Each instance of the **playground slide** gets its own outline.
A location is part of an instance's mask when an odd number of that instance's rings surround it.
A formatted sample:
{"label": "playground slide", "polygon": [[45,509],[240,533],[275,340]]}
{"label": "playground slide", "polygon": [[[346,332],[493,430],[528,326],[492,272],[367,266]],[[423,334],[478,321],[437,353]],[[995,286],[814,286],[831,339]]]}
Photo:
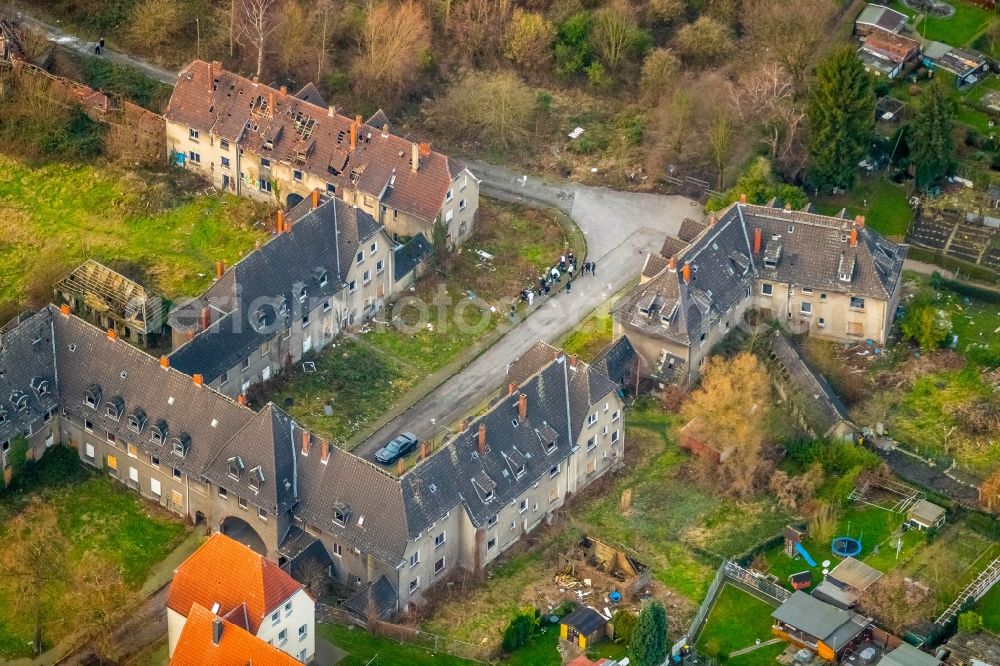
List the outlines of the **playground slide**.
{"label": "playground slide", "polygon": [[810,567],[816,567],[817,563],[813,559],[800,543],[796,543],[795,548],[797,551],[803,558]]}

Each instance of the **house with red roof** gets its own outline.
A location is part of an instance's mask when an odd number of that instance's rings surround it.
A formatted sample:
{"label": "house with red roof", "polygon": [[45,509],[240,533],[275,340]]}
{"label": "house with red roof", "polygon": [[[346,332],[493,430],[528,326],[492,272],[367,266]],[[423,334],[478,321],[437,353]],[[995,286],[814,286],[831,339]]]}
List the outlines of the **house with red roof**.
{"label": "house with red roof", "polygon": [[428,143],[413,142],[391,132],[384,113],[380,112],[363,122],[361,116],[344,116],[333,106],[322,106],[314,86],[308,85],[294,95],[283,86],[278,89],[223,69],[221,63],[196,60],[182,69],[165,113],[167,147],[175,164],[199,173],[223,190],[292,207],[315,191],[335,196],[363,210],[397,236],[431,235],[436,220],[445,224],[450,246],[460,244],[472,231],[479,205],[479,181],[461,162],[433,150]]}
{"label": "house with red roof", "polygon": [[[178,661],[175,653],[197,655],[201,649],[223,654],[219,640],[205,642],[204,635],[217,639],[216,631],[238,635],[237,628],[303,663],[309,662],[315,654],[315,602],[303,587],[276,564],[230,537],[216,532],[176,570],[167,596],[168,636],[169,652],[175,663],[235,663],[222,661]],[[182,647],[181,640],[186,634],[196,645]],[[250,639],[231,639],[230,645],[238,645]],[[205,615],[206,608],[208,614],[221,620],[221,626]],[[195,628],[187,629],[193,618],[198,623]],[[207,625],[216,626],[209,631]],[[285,662],[266,661],[277,664]]]}
{"label": "house with red roof", "polygon": [[249,632],[240,623],[230,621],[195,603],[192,607],[174,648],[170,662],[171,666],[231,666],[235,664],[252,664],[256,666],[296,666],[300,662],[288,654]]}

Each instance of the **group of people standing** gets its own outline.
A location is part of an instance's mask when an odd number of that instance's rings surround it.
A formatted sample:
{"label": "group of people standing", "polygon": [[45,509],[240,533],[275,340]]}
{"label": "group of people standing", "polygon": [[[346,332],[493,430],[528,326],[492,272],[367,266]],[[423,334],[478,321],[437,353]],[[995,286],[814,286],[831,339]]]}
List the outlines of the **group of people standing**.
{"label": "group of people standing", "polygon": [[539,277],[537,292],[533,289],[524,289],[521,293],[521,300],[531,306],[535,297],[549,294],[564,277],[566,277],[566,292],[572,292],[572,282],[574,275],[596,275],[596,262],[589,261],[584,262],[582,272],[578,272],[578,266],[577,259],[573,252],[569,251],[568,253],[560,255],[558,266],[554,266],[545,273]]}

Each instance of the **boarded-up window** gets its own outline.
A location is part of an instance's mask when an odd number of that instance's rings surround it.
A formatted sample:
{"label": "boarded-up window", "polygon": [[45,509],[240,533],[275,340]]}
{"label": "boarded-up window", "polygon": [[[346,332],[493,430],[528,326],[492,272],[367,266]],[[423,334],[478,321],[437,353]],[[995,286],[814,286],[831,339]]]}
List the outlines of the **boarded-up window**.
{"label": "boarded-up window", "polygon": [[156,497],[160,497],[161,493],[161,484],[159,480],[151,477],[150,482],[150,490],[152,495]]}
{"label": "boarded-up window", "polygon": [[117,471],[118,467],[117,460],[116,456],[108,454],[107,459],[107,465],[109,469]]}
{"label": "boarded-up window", "polygon": [[851,336],[855,336],[859,337],[863,336],[863,324],[860,322],[847,322],[847,334]]}
{"label": "boarded-up window", "polygon": [[183,507],[183,499],[181,493],[175,490],[171,494],[171,501],[174,506],[179,507]]}

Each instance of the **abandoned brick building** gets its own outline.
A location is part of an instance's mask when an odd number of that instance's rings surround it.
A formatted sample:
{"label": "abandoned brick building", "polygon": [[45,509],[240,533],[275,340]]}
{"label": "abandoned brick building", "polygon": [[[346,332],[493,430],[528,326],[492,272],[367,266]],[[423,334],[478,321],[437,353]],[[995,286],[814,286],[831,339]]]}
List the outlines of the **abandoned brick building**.
{"label": "abandoned brick building", "polygon": [[764,319],[775,319],[793,331],[837,341],[885,341],[898,305],[906,246],[891,242],[865,225],[863,216],[848,221],[843,210],[839,216],[823,216],[807,210],[795,211],[775,205],[761,206],[739,202],[708,216],[703,224],[686,220],[677,239],[667,239],[662,253],[647,258],[640,283],[613,308],[615,336],[626,335],[647,364],[648,375],[661,384],[691,385],[697,378],[701,364],[714,345],[733,328],[740,325],[747,310],[754,307]]}
{"label": "abandoned brick building", "polygon": [[121,339],[78,318],[64,305],[21,317],[3,330],[0,340],[0,448],[5,475],[9,479],[11,443],[21,434],[28,438],[30,458],[40,458],[50,446],[71,446],[82,460],[170,510],[241,541],[290,570],[305,555],[319,559],[341,585],[362,595],[372,583],[395,592],[395,608],[420,602],[423,592],[458,568],[478,572],[505,549],[550,517],[568,498],[624,460],[622,404],[616,384],[586,364],[541,343],[512,365],[507,388],[485,413],[460,427],[458,433],[437,451],[422,450],[419,462],[398,477],[309,433],[271,403],[258,413],[205,385],[201,375],[189,376]]}
{"label": "abandoned brick building", "polygon": [[430,239],[436,220],[444,223],[450,245],[457,245],[472,233],[479,205],[479,181],[461,162],[432,150],[428,144],[415,143],[391,133],[383,113],[364,121],[339,114],[333,106],[325,107],[314,86],[308,85],[294,95],[222,69],[221,63],[196,60],[181,70],[165,114],[167,147],[177,165],[199,172],[223,190],[292,206],[317,189],[361,208],[389,230],[390,235],[407,237],[422,233]]}

